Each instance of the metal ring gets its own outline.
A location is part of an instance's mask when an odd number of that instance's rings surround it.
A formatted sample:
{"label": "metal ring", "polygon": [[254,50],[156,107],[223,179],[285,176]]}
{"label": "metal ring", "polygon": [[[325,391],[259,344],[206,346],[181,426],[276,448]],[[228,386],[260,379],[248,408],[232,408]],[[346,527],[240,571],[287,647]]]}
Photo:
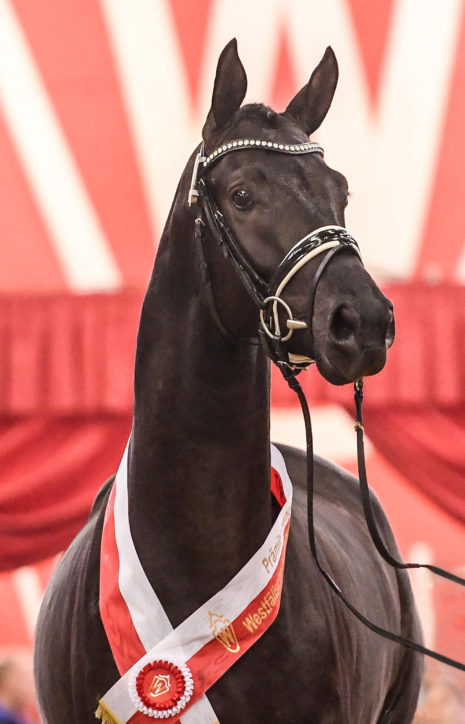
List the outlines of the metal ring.
{"label": "metal ring", "polygon": [[[282,342],[287,341],[291,337],[294,330],[290,329],[287,335],[284,337],[277,335],[272,332],[267,325],[264,317],[265,313],[265,309],[263,307],[260,311],[260,318],[261,324],[265,332],[270,338],[274,340],[278,340]],[[288,304],[284,300],[279,297],[275,296],[268,296],[263,302],[263,306],[270,302],[281,303],[288,315],[288,320],[294,320],[292,312]],[[275,311],[272,313],[275,314]]]}

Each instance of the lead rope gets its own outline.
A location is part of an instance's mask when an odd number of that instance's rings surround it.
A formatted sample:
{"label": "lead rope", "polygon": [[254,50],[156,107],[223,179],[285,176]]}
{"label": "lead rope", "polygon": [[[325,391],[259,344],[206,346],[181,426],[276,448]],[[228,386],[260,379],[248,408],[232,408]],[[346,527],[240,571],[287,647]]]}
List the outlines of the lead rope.
{"label": "lead rope", "polygon": [[[411,640],[382,628],[365,617],[344,595],[341,589],[321,564],[318,557],[315,537],[313,504],[314,494],[313,443],[311,420],[307,400],[297,377],[300,370],[294,370],[285,364],[280,363],[279,368],[290,388],[297,394],[301,407],[305,423],[307,460],[307,499],[308,521],[308,534],[311,553],[319,571],[332,589],[354,616],[370,629],[381,636],[419,653],[423,654],[456,668],[465,671],[465,664],[429,649]],[[397,568],[420,567],[420,564],[404,564],[393,558],[385,548],[377,529],[371,505],[364,464],[363,443],[363,430],[361,410],[362,386],[358,380],[356,387],[357,424],[356,424],[359,460],[359,468],[362,472],[360,483],[364,508],[368,526],[378,551],[385,557],[381,552],[382,548],[391,560],[385,559]],[[434,566],[424,566],[459,583],[465,583],[462,579]],[[368,502],[365,508],[365,498]],[[381,544],[379,549],[377,542]]]}

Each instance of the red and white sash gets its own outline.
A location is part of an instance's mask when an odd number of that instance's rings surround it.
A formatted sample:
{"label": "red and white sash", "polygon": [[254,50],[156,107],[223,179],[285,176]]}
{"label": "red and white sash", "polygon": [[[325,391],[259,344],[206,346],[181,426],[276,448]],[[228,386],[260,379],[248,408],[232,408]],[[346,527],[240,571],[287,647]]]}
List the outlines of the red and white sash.
{"label": "red and white sash", "polygon": [[269,535],[256,553],[228,584],[174,629],[144,572],[134,546],[129,527],[127,477],[127,447],[118,471],[107,506],[102,537],[100,579],[100,613],[110,646],[121,677],[100,700],[95,716],[108,724],[146,724],[154,719],[163,719],[171,724],[219,724],[205,693],[268,628],[277,616],[280,603],[287,541],[291,514],[292,488],[281,452],[271,445],[271,490],[282,507]]}

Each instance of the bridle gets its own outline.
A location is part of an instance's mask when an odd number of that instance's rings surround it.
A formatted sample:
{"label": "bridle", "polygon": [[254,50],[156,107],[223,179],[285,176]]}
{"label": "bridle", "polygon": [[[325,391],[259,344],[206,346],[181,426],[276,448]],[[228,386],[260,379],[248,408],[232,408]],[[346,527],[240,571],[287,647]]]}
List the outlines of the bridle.
{"label": "bridle", "polygon": [[[308,530],[310,549],[317,568],[335,593],[356,618],[377,634],[417,652],[464,671],[465,665],[373,623],[354,607],[319,561],[315,537],[313,509],[314,476],[313,471],[313,440],[309,407],[297,375],[314,361],[309,357],[290,353],[285,346],[295,331],[309,328],[306,322],[295,318],[289,304],[281,297],[287,284],[307,263],[319,255],[323,255],[311,282],[310,293],[310,325],[312,324],[316,289],[323,273],[332,258],[341,250],[348,249],[360,256],[358,244],[343,226],[331,225],[318,228],[299,240],[284,257],[268,282],[257,272],[244,254],[210,192],[206,178],[209,168],[219,159],[231,152],[252,149],[295,155],[314,153],[324,154],[323,148],[317,143],[288,144],[254,139],[239,139],[225,143],[205,157],[202,143],[196,156],[188,197],[188,205],[198,204],[198,213],[195,222],[195,238],[199,241],[202,257],[202,267],[211,313],[222,332],[232,338],[218,314],[211,285],[207,248],[203,231],[207,225],[226,256],[230,259],[246,290],[260,312],[259,336],[267,354],[278,367],[290,387],[298,396],[305,422],[307,449],[307,482]],[[459,585],[465,585],[464,579],[434,565],[402,562],[395,558],[387,548],[377,526],[367,479],[364,454],[364,432],[362,416],[363,380],[354,382],[356,411],[357,455],[361,500],[368,528],[376,549],[388,564],[397,569],[424,568]],[[280,306],[286,313],[286,329],[282,331],[279,316]]]}
{"label": "bridle", "polygon": [[[296,243],[281,261],[268,282],[256,271],[243,252],[211,194],[206,177],[211,166],[219,159],[229,153],[253,149],[290,155],[300,155],[312,153],[324,154],[322,146],[316,143],[289,144],[253,139],[239,139],[225,143],[206,157],[203,151],[203,143],[196,157],[188,197],[189,207],[194,203],[199,203],[199,212],[196,219],[196,237],[201,237],[206,222],[226,256],[229,256],[246,290],[260,312],[260,324],[259,335],[269,357],[276,363],[294,368],[303,369],[313,362],[312,358],[288,352],[285,344],[295,331],[308,328],[307,322],[295,318],[290,306],[282,297],[285,288],[295,274],[316,256],[323,255],[309,288],[310,306],[310,327],[313,316],[314,300],[318,283],[324,270],[334,255],[343,249],[350,249],[361,257],[357,243],[344,227],[333,225],[324,226],[312,231]],[[210,284],[210,275],[208,272],[209,298],[210,307],[214,307],[214,318],[224,332],[224,324],[220,321]],[[208,269],[208,253],[204,241],[200,238],[204,264]],[[279,310],[286,313],[285,329],[281,330]]]}

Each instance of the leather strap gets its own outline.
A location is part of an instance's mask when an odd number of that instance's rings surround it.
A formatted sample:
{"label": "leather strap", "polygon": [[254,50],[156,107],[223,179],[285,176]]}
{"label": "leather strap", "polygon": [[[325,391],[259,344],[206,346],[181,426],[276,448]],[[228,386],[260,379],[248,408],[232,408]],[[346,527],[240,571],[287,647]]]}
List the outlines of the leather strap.
{"label": "leather strap", "polygon": [[[308,534],[311,553],[319,571],[332,589],[353,615],[372,631],[385,638],[421,654],[426,655],[452,667],[465,671],[465,664],[428,648],[418,643],[380,627],[367,618],[347,599],[339,586],[322,566],[318,558],[315,538],[313,501],[314,499],[313,440],[310,414],[306,397],[296,376],[297,373],[280,366],[284,377],[292,390],[297,394],[301,407],[305,423],[307,456],[307,490]],[[375,537],[380,540],[373,514],[366,477],[362,475],[364,480],[360,487],[366,489],[361,498],[367,498],[369,502],[368,506],[371,510],[369,529],[372,534],[372,528],[376,529]],[[464,580],[445,571],[427,565],[434,573],[439,571],[448,578],[463,585]],[[396,568],[420,567],[420,564],[404,564],[396,561]],[[360,430],[361,420],[357,420],[356,428],[358,435]],[[386,561],[393,565],[390,560]],[[388,554],[394,562],[393,557]]]}
{"label": "leather strap", "polygon": [[364,450],[364,433],[362,413],[363,387],[363,380],[358,380],[354,385],[354,395],[356,407],[356,423],[355,428],[357,436],[357,451],[360,494],[365,517],[370,534],[374,544],[379,553],[387,563],[398,569],[425,568],[429,570],[436,575],[443,577],[459,585],[465,586],[465,579],[439,567],[429,564],[409,563],[405,563],[395,558],[387,548],[377,527],[368,486]]}

